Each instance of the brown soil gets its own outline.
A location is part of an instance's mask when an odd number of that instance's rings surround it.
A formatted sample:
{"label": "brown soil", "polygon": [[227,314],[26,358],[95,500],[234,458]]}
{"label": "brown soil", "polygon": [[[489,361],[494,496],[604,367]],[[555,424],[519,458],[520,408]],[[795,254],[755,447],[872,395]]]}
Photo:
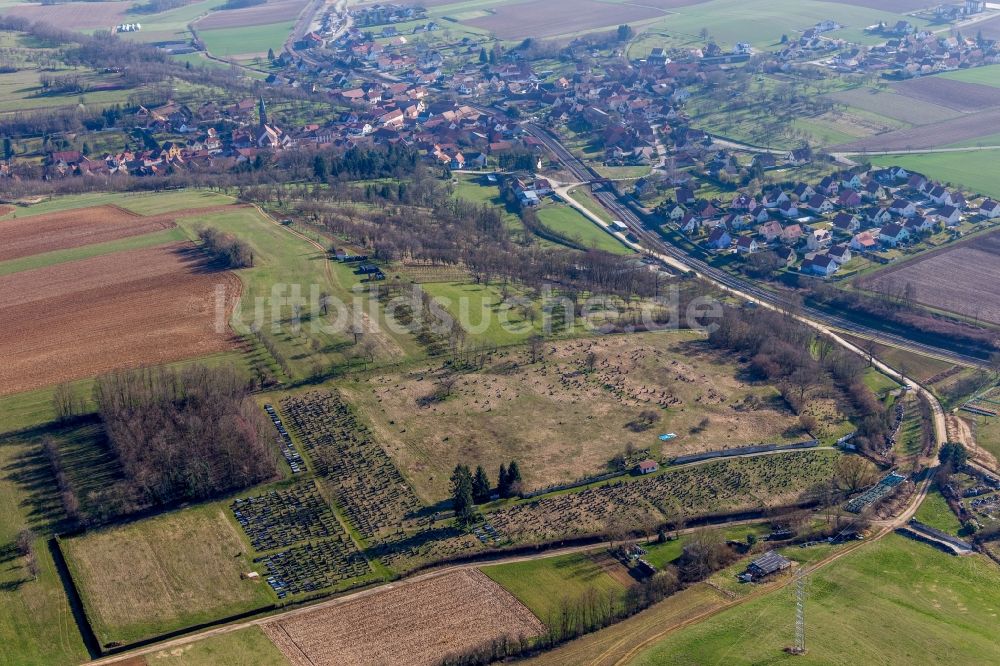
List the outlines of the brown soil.
{"label": "brown soil", "polygon": [[32,21],[48,23],[56,27],[71,30],[80,30],[92,28],[108,29],[127,20],[136,20],[129,18],[127,13],[131,3],[130,2],[70,2],[48,5],[23,3],[5,7],[2,12],[8,16],[20,16]]}
{"label": "brown soil", "polygon": [[660,17],[667,13],[661,9],[640,4],[613,4],[591,0],[551,0],[547,2],[528,2],[490,7],[491,16],[464,21],[468,25],[492,32],[502,39],[522,39],[526,37],[544,38],[581,32]]}
{"label": "brown soil", "polygon": [[[0,394],[9,394],[96,375],[119,368],[160,364],[235,348],[235,341],[228,327],[228,316],[240,292],[240,283],[233,273],[208,270],[193,245],[179,243],[55,265],[0,277],[0,321],[5,322],[0,338]],[[216,292],[221,289],[223,313],[217,315]]]}
{"label": "brown soil", "polygon": [[437,664],[445,655],[477,647],[503,636],[515,637],[539,635],[545,628],[529,610],[501,587],[477,570],[463,570],[364,596],[346,603],[262,625],[264,631],[294,666],[322,666],[338,664],[390,666],[397,665],[416,666]]}
{"label": "brown soil", "polygon": [[150,233],[173,227],[175,219],[190,215],[211,213],[221,209],[231,209],[233,206],[219,206],[179,211],[155,216],[141,216],[117,206],[109,205],[63,211],[49,214],[20,217],[0,221],[0,232],[5,240],[0,249],[0,261],[12,259],[58,250],[106,242],[122,238]]}
{"label": "brown soil", "polygon": [[196,23],[196,27],[200,30],[253,26],[270,24],[282,21],[292,20],[298,17],[306,3],[306,0],[270,0],[264,4],[240,9],[219,11],[212,12]]}

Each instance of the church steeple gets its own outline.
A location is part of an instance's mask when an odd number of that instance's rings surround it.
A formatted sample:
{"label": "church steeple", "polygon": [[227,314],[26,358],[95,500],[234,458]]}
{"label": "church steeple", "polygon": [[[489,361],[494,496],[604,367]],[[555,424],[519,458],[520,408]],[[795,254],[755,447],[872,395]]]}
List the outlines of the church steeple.
{"label": "church steeple", "polygon": [[258,109],[259,117],[259,122],[261,129],[267,124],[267,112],[265,103],[262,96],[260,96],[259,101]]}

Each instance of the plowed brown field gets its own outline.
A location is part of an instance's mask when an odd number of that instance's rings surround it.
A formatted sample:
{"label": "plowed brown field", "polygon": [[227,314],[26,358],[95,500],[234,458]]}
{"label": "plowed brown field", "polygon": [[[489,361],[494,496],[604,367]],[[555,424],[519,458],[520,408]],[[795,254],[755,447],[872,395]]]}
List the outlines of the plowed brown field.
{"label": "plowed brown field", "polygon": [[[235,341],[227,326],[228,315],[240,291],[240,283],[233,273],[205,269],[201,255],[191,245],[180,243],[68,262],[0,277],[0,359],[0,396],[91,376],[119,368],[166,363],[234,348]],[[221,290],[224,312],[218,315],[216,291]]]}
{"label": "plowed brown field", "polygon": [[300,614],[263,625],[264,630],[294,666],[329,666],[350,664],[354,666],[417,666],[437,664],[448,654],[474,648],[506,635],[512,637],[538,635],[545,629],[536,617],[511,594],[477,570],[463,570],[380,591],[340,604]]}
{"label": "plowed brown field", "polygon": [[203,215],[219,210],[231,210],[234,206],[217,206],[178,211],[167,214],[151,216],[141,216],[115,205],[107,205],[69,210],[54,213],[19,217],[0,221],[0,235],[3,239],[0,249],[0,262],[12,259],[58,250],[111,241],[122,238],[150,233],[174,226],[174,220],[191,215]]}

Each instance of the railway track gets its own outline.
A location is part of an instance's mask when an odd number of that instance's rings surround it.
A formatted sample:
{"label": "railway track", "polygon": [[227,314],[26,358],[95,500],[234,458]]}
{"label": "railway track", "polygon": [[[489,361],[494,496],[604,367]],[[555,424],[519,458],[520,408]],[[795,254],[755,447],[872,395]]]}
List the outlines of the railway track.
{"label": "railway track", "polygon": [[[976,367],[985,367],[985,360],[934,345],[914,341],[904,336],[883,331],[810,307],[804,307],[778,294],[712,266],[682,249],[665,241],[656,233],[648,229],[635,211],[621,200],[618,194],[605,183],[594,183],[593,193],[598,202],[626,226],[650,255],[668,258],[672,267],[693,272],[732,293],[780,309],[801,311],[802,316],[827,328],[914,352],[944,359],[957,364]],[[547,148],[570,173],[582,183],[591,183],[602,178],[595,171],[573,155],[548,131],[530,123],[524,125],[525,130],[544,144]]]}

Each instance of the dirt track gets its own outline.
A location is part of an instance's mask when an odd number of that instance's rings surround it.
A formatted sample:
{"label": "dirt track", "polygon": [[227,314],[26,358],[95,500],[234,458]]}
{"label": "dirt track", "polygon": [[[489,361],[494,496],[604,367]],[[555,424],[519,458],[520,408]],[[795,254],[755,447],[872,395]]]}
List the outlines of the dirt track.
{"label": "dirt track", "polygon": [[159,364],[234,348],[234,339],[226,326],[221,334],[216,329],[216,288],[223,288],[225,313],[230,312],[241,288],[234,273],[204,270],[201,258],[189,244],[182,243],[70,262],[0,277],[0,321],[4,322],[0,343],[0,394],[10,394],[91,376],[119,368]]}
{"label": "dirt track", "polygon": [[543,625],[514,597],[479,571],[467,569],[385,591],[377,595],[264,624],[264,630],[294,666],[322,666],[340,664],[383,666],[429,666],[438,662],[446,654],[480,646],[505,635],[512,637],[538,635],[544,630]]}

